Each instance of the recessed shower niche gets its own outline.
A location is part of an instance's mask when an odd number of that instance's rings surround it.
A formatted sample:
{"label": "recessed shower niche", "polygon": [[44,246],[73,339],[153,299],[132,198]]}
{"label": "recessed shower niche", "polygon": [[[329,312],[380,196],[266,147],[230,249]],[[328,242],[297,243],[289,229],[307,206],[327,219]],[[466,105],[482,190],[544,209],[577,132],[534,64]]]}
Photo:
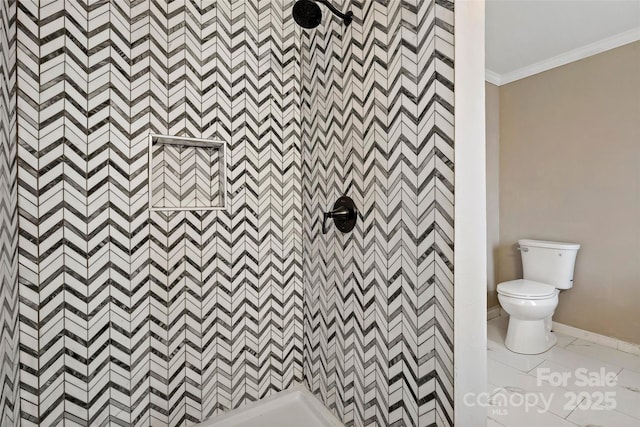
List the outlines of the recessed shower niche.
{"label": "recessed shower niche", "polygon": [[226,204],[226,166],[225,143],[221,141],[160,135],[149,135],[149,178],[150,186],[149,209],[157,211],[200,210],[217,210],[224,209]]}

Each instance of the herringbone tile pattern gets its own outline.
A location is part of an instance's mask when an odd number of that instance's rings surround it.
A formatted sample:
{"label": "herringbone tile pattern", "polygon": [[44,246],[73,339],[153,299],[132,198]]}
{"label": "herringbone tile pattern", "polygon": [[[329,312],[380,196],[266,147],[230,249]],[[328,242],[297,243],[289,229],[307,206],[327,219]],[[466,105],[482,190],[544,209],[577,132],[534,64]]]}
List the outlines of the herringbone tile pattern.
{"label": "herringbone tile pattern", "polygon": [[[18,8],[18,70],[20,246],[22,417],[23,425],[184,425],[265,396],[302,380],[301,184],[299,43],[290,13],[291,1],[195,0],[135,2],[62,0],[49,2],[23,1]],[[228,207],[226,211],[148,212],[148,137],[149,133],[224,140],[228,145]],[[182,169],[185,197],[202,198],[201,170]],[[196,154],[183,150],[174,162],[190,163]]]}
{"label": "herringbone tile pattern", "polygon": [[[453,15],[452,1],[411,1],[397,2],[352,0],[342,7],[354,11],[354,23],[346,28],[327,18],[321,28],[303,33],[303,199],[305,323],[304,347],[306,384],[348,425],[453,426]],[[320,233],[319,213],[331,207],[337,196],[348,193],[361,211],[354,233],[344,235],[332,229],[326,236]]]}
{"label": "herringbone tile pattern", "polygon": [[0,426],[18,426],[20,422],[19,411],[19,378],[18,273],[17,173],[16,78],[15,68],[16,60],[16,24],[17,2],[13,0],[0,2]]}
{"label": "herringbone tile pattern", "polygon": [[[16,146],[10,143],[12,81],[17,82],[19,239],[10,195],[16,167],[0,177],[2,205],[3,264],[11,265],[11,242],[18,239],[18,269],[2,280],[5,305],[16,306],[15,274],[19,274],[20,314],[20,409],[22,425],[186,425],[303,381],[348,425],[453,425],[453,3],[445,0],[392,2],[352,0],[340,6],[354,11],[354,24],[346,28],[325,17],[323,28],[302,33],[290,17],[293,0],[137,1],[24,0],[1,9],[3,28],[17,27],[17,73],[11,81],[11,49],[3,49],[2,78],[2,161],[11,166]],[[227,141],[227,209],[219,212],[148,212],[148,133],[215,139]],[[361,212],[353,234],[320,233],[319,215],[341,194],[351,194]],[[10,356],[16,350],[16,310],[3,312],[2,346]],[[1,372],[7,395],[17,397],[16,369],[6,362]],[[198,199],[198,169],[186,168],[187,193]],[[3,418],[17,423],[16,404],[4,397]],[[195,154],[179,153],[171,162],[191,161]]]}

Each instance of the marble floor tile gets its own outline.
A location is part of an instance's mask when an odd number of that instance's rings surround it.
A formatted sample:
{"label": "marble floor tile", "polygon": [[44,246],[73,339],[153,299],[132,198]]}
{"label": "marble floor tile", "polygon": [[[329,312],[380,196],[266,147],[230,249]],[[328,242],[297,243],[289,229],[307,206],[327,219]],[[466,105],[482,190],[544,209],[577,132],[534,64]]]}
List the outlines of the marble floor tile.
{"label": "marble floor tile", "polygon": [[632,387],[618,386],[612,391],[616,394],[613,398],[615,401],[615,410],[638,419],[638,426],[640,426],[640,386]]}
{"label": "marble floor tile", "polygon": [[568,367],[575,368],[583,368],[592,371],[598,371],[604,368],[607,372],[611,371],[617,373],[623,370],[621,366],[617,365],[594,358],[581,353],[577,353],[570,350],[571,345],[569,345],[565,348],[560,348],[554,347],[542,355],[546,359]]}
{"label": "marble floor tile", "polygon": [[556,332],[553,332],[557,338],[557,342],[555,347],[560,347],[565,348],[577,340],[577,338],[571,336]]}
{"label": "marble floor tile", "polygon": [[626,369],[624,369],[617,375],[617,386],[620,386],[633,388],[638,391],[640,391],[640,373]]}
{"label": "marble floor tile", "polygon": [[[574,426],[593,427],[640,427],[640,357],[598,344],[557,333],[558,344],[541,355],[522,355],[511,352],[503,345],[509,319],[503,316],[488,321],[488,389],[491,393],[487,415],[487,425],[491,427],[563,427]],[[567,378],[558,383],[561,375]]]}
{"label": "marble floor tile", "polygon": [[640,426],[640,420],[619,412],[617,411],[595,410],[583,410],[577,407],[567,418],[568,421],[576,425],[584,427],[636,427]]}
{"label": "marble floor tile", "polygon": [[620,351],[610,347],[603,346],[599,344],[580,339],[579,338],[564,348],[569,351],[583,355],[615,365],[636,372],[640,373],[640,356]]}
{"label": "marble floor tile", "polygon": [[[528,374],[553,387],[557,386],[576,393],[585,392],[601,392],[612,391],[617,385],[616,375],[618,371],[596,370],[591,371],[580,366],[568,366],[565,364],[560,364],[554,361],[546,360]],[[608,379],[605,375],[609,375]]]}
{"label": "marble floor tile", "polygon": [[505,426],[489,416],[487,418],[487,427],[507,427]]}
{"label": "marble floor tile", "polygon": [[519,390],[522,395],[530,395],[530,399],[534,400],[539,408],[543,408],[554,414],[564,418],[568,416],[571,412],[578,405],[578,401],[571,402],[564,394],[570,391],[565,388],[550,385],[548,382],[538,380],[534,374],[527,374],[495,361],[489,359],[488,364],[488,377],[493,383],[512,391]]}
{"label": "marble floor tile", "polygon": [[512,352],[502,345],[501,345],[488,341],[488,358],[500,362],[525,373],[530,371],[543,362],[544,362],[545,358],[539,355],[527,355],[517,354]]}
{"label": "marble floor tile", "polygon": [[528,404],[524,403],[525,399],[520,393],[520,391],[511,388],[498,391],[491,396],[487,413],[487,417],[506,427],[575,427],[575,425],[561,417],[556,415],[549,411],[545,411],[531,402]]}

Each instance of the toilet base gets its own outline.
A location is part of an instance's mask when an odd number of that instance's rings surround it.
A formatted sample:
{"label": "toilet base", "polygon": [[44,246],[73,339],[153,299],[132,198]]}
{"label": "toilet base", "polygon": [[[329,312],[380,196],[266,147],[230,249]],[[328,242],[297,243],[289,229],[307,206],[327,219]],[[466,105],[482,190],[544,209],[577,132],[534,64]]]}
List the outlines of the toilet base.
{"label": "toilet base", "polygon": [[556,336],[551,331],[551,318],[536,320],[525,320],[517,319],[510,315],[505,346],[511,351],[516,353],[532,355],[546,352],[556,344],[557,340]]}

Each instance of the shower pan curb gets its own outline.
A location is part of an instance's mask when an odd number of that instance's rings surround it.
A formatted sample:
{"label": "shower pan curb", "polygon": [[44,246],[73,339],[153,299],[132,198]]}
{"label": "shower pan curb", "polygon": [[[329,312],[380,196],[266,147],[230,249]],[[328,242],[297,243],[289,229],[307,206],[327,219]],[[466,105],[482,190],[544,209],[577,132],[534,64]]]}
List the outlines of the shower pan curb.
{"label": "shower pan curb", "polygon": [[251,403],[226,413],[211,418],[193,427],[266,427],[294,426],[315,427],[345,427],[304,385],[299,384],[268,397]]}

